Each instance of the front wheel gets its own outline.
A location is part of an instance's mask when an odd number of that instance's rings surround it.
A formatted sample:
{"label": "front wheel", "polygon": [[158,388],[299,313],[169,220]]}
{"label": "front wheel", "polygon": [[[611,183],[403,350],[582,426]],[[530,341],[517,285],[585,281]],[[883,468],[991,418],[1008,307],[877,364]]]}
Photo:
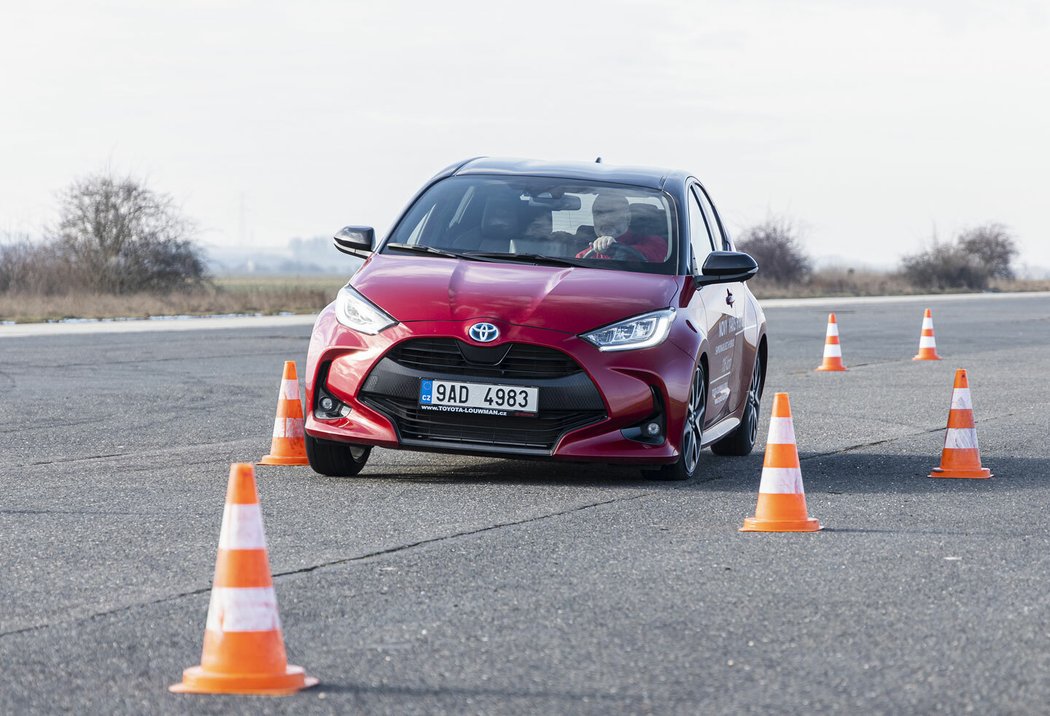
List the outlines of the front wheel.
{"label": "front wheel", "polygon": [[307,457],[311,467],[317,473],[328,476],[341,477],[350,477],[355,476],[363,469],[370,455],[371,448],[337,442],[321,440],[305,435],[305,444]]}
{"label": "front wheel", "polygon": [[646,477],[656,480],[679,481],[690,479],[696,475],[701,453],[703,427],[706,411],[707,383],[703,363],[698,363],[691,383],[682,436],[679,447],[679,458],[675,463],[661,466],[657,470],[646,471]]}
{"label": "front wheel", "polygon": [[718,455],[727,456],[745,456],[751,453],[757,439],[761,396],[762,396],[764,367],[761,354],[756,353],[752,376],[746,399],[746,405],[742,416],[741,423],[736,429],[725,437],[711,445],[712,452]]}

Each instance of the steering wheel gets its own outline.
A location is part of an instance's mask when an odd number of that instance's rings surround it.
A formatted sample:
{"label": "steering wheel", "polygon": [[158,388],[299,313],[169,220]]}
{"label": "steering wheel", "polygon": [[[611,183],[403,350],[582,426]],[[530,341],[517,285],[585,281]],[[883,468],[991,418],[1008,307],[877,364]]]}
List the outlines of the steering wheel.
{"label": "steering wheel", "polygon": [[[619,260],[630,260],[648,262],[648,258],[638,250],[631,246],[617,242],[613,242],[606,250],[612,259]],[[580,258],[593,258],[598,252],[591,246]]]}

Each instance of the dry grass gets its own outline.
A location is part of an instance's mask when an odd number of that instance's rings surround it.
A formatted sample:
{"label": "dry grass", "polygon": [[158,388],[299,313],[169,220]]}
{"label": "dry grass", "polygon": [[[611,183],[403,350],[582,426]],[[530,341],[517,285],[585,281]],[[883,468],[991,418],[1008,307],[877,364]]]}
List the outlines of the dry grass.
{"label": "dry grass", "polygon": [[[747,284],[758,298],[791,298],[859,296],[912,295],[945,292],[911,285],[899,274],[873,271],[858,271],[847,269],[825,269],[815,272],[803,283],[784,285],[762,282],[761,274]],[[996,279],[991,281],[989,290],[996,292],[1050,291],[1050,280],[1006,280]],[[972,292],[967,289],[957,289],[957,293]]]}
{"label": "dry grass", "polygon": [[30,322],[80,318],[143,318],[151,316],[227,314],[316,313],[333,299],[337,291],[346,281],[346,276],[286,277],[233,277],[216,279],[208,286],[188,291],[163,294],[143,293],[116,295],[77,292],[65,295],[49,296],[19,293],[0,293],[0,321]]}
{"label": "dry grass", "polygon": [[[145,318],[151,316],[227,314],[315,313],[329,303],[346,280],[345,276],[228,277],[215,279],[209,286],[196,290],[166,294],[140,294],[118,295],[75,293],[62,296],[48,296],[14,293],[0,293],[0,321],[29,322],[81,318]],[[759,298],[901,295],[928,293],[928,289],[912,287],[895,274],[837,269],[827,269],[814,273],[805,284],[782,286],[763,283],[760,276],[748,284]],[[992,291],[1050,291],[1050,280],[1006,281],[992,281]]]}

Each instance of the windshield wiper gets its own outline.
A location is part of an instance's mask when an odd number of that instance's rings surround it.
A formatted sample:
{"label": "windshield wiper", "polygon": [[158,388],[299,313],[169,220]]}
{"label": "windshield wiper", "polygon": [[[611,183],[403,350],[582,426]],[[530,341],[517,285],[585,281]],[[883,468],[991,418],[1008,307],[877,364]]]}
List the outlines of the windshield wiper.
{"label": "windshield wiper", "polygon": [[582,267],[594,267],[593,263],[574,259],[555,257],[531,253],[509,253],[487,252],[470,252],[467,256],[518,262],[557,266]]}
{"label": "windshield wiper", "polygon": [[482,261],[489,260],[484,257],[474,254],[465,254],[422,245],[414,245],[399,243],[389,243],[383,249],[390,249],[435,255],[450,258]]}

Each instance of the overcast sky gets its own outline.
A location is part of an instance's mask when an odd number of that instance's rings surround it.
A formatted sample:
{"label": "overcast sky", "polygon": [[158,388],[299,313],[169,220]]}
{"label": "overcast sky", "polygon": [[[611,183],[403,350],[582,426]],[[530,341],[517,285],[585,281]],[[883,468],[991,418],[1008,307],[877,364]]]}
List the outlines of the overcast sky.
{"label": "overcast sky", "polygon": [[54,217],[55,193],[74,177],[107,168],[148,178],[154,188],[172,194],[203,227],[201,241],[212,246],[282,246],[289,238],[328,234],[344,224],[371,224],[384,233],[413,192],[435,171],[456,160],[482,154],[664,166],[689,170],[704,180],[729,226],[738,231],[774,212],[800,222],[811,254],[886,265],[928,243],[935,229],[943,239],[976,222],[999,221],[1014,229],[1028,264],[1050,267],[1050,4],[1036,1],[913,0],[618,2],[236,2],[34,2],[0,0],[0,232],[37,234]]}

